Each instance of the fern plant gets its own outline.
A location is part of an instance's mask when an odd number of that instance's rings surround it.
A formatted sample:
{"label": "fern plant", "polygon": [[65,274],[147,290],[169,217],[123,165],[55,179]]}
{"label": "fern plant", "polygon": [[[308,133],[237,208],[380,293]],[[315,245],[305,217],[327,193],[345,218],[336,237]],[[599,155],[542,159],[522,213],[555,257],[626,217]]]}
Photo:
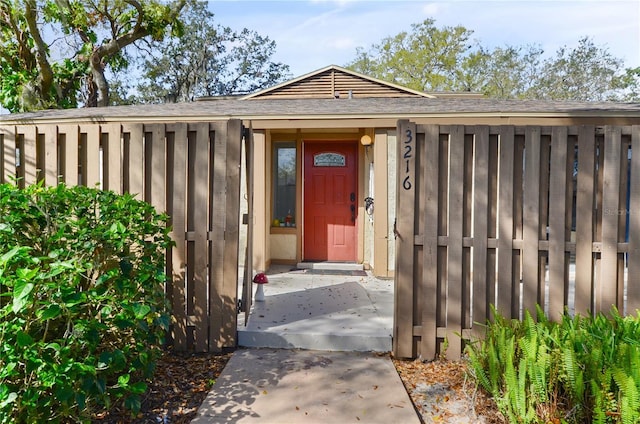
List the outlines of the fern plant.
{"label": "fern plant", "polygon": [[550,422],[619,424],[640,423],[640,313],[635,317],[622,317],[615,308],[607,315],[563,317],[560,323],[550,322],[538,306],[536,320],[527,311],[522,322],[503,318],[494,310],[494,321],[487,323],[486,338],[472,342],[467,347],[470,368],[479,386],[491,394],[504,417],[512,423],[546,423]]}

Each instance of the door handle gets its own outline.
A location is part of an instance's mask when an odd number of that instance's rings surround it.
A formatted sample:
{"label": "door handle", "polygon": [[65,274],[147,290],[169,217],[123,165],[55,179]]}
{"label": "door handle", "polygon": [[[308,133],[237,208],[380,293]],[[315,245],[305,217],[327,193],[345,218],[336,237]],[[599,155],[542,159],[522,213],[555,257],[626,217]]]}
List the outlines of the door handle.
{"label": "door handle", "polygon": [[356,218],[355,216],[355,212],[356,208],[354,204],[351,204],[350,206],[351,214],[351,218],[352,222],[355,222]]}
{"label": "door handle", "polygon": [[356,196],[354,192],[351,192],[350,195],[350,200],[351,202],[355,202],[356,198]]}

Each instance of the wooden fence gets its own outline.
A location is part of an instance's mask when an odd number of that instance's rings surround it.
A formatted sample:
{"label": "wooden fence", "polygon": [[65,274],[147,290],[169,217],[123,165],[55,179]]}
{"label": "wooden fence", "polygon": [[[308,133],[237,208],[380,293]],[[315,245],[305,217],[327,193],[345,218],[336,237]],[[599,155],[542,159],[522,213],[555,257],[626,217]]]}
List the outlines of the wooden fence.
{"label": "wooden fence", "polygon": [[640,126],[572,127],[457,126],[417,125],[408,121],[398,121],[398,202],[396,235],[397,245],[394,351],[397,356],[431,359],[439,353],[454,359],[460,357],[466,339],[482,335],[482,325],[491,318],[491,304],[504,316],[519,319],[527,309],[535,315],[536,304],[541,305],[549,317],[558,321],[565,309],[571,313],[609,312],[613,304],[622,313],[635,315],[640,303]]}
{"label": "wooden fence", "polygon": [[29,124],[15,126],[0,125],[0,182],[8,182],[16,178],[21,186],[43,181],[47,185],[58,184],[95,186],[121,193],[132,193],[171,217],[172,237],[176,245],[167,252],[167,294],[173,306],[172,342],[177,350],[215,351],[236,345],[239,210],[240,200],[240,173],[242,126],[238,119],[198,123],[153,123],[41,125]]}

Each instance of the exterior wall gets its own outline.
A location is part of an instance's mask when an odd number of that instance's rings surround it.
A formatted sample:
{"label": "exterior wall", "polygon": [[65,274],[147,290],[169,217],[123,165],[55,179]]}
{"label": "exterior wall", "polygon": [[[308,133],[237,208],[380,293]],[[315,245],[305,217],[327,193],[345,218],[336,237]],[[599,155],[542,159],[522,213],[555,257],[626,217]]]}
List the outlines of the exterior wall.
{"label": "exterior wall", "polygon": [[266,164],[270,158],[269,151],[267,147],[267,135],[265,131],[253,131],[253,158],[254,174],[255,178],[253,186],[254,212],[253,220],[254,226],[253,236],[254,240],[253,251],[253,266],[256,272],[267,270],[269,265],[268,259],[270,254],[270,247],[267,241],[268,224],[265,222],[268,205],[267,193],[269,193],[269,188],[270,181]]}

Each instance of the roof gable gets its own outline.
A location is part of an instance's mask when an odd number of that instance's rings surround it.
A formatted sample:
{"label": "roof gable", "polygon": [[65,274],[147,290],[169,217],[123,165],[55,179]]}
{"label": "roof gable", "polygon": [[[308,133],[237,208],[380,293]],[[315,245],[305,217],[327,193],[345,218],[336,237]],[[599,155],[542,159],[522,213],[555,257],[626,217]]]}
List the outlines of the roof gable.
{"label": "roof gable", "polygon": [[317,99],[350,98],[386,98],[411,97],[434,98],[435,96],[376,79],[335,65],[332,65],[243,97],[243,99],[288,99],[313,98]]}

